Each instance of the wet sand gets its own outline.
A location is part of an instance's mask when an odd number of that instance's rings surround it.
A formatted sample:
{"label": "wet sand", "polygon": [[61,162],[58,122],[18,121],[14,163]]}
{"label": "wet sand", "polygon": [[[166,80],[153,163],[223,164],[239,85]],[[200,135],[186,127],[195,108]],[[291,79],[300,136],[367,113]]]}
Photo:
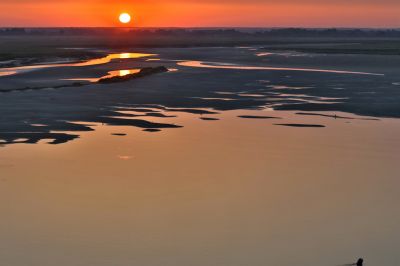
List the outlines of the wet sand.
{"label": "wet sand", "polygon": [[[347,112],[359,115],[379,117],[400,117],[399,107],[400,91],[396,85],[400,74],[395,66],[400,64],[400,58],[391,56],[377,55],[337,55],[273,53],[261,57],[257,56],[260,48],[190,48],[184,49],[166,48],[164,49],[144,49],[133,52],[129,51],[119,54],[113,53],[98,60],[93,59],[77,64],[49,66],[42,68],[26,67],[30,71],[8,76],[0,77],[1,85],[0,112],[4,114],[0,124],[0,138],[8,142],[18,139],[21,133],[35,132],[34,140],[41,134],[51,135],[56,130],[81,130],[70,123],[74,121],[98,122],[108,124],[130,125],[145,128],[178,128],[186,125],[177,125],[165,123],[152,123],[151,118],[160,115],[154,112],[127,114],[133,107],[142,108],[153,106],[155,111],[179,109],[183,112],[206,114],[218,113],[225,110],[250,109],[267,109],[317,112],[321,111],[338,112]],[[123,76],[131,70],[162,66],[176,70],[118,84],[92,84],[90,79],[98,79],[111,73]],[[185,63],[195,61],[220,62],[211,68]],[[46,124],[41,128],[33,127],[32,124]],[[204,112],[204,108],[215,110]],[[256,68],[242,68],[251,65]],[[279,124],[287,124],[285,120]],[[91,127],[83,127],[86,131]],[[324,72],[314,72],[319,69]]]}

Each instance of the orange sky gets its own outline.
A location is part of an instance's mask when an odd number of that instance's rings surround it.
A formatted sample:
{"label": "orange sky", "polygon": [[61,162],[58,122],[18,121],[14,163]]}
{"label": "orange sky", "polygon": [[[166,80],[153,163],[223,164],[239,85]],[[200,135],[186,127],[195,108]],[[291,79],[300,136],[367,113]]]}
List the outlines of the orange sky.
{"label": "orange sky", "polygon": [[135,18],[129,26],[149,27],[153,26],[174,27],[230,26],[253,27],[284,27],[288,26],[309,27],[400,27],[400,0],[283,0],[279,1],[269,0],[173,0],[130,0],[62,0],[58,1],[50,0],[0,0],[0,27],[17,26],[79,26],[120,26],[118,19],[119,12],[128,12]]}

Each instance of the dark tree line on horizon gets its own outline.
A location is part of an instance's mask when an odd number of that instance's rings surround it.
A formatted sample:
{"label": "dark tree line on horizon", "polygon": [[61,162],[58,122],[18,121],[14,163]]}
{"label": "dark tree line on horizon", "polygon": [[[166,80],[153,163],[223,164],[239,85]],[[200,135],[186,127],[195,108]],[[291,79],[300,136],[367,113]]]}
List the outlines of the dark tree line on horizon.
{"label": "dark tree line on horizon", "polygon": [[189,37],[213,36],[240,37],[251,37],[255,38],[272,37],[331,37],[374,38],[400,38],[400,29],[335,29],[337,28],[321,29],[293,28],[265,29],[199,29],[169,28],[155,28],[153,29],[147,28],[63,28],[0,28],[0,36],[37,35],[59,35],[63,36],[74,35],[99,35],[112,34],[150,36],[166,36]]}

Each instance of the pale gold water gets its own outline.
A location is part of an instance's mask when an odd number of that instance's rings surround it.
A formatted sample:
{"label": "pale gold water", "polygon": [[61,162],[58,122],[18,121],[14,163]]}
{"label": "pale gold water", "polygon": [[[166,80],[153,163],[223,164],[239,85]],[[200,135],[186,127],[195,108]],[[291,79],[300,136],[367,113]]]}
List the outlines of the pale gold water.
{"label": "pale gold water", "polygon": [[[272,125],[283,121],[272,120],[241,119],[236,116],[245,114],[260,115],[257,111],[232,111],[218,115],[221,121],[201,121],[197,115],[178,113],[180,117],[167,119],[151,118],[152,121],[174,122],[186,126],[181,129],[171,129],[156,133],[144,132],[137,128],[97,125],[94,132],[83,133],[79,140],[60,145],[48,145],[43,142],[37,145],[13,145],[0,148],[0,208],[2,215],[0,221],[0,265],[81,266],[95,265],[100,266],[118,265],[165,266],[189,265],[193,266],[292,265],[337,265],[352,262],[363,255],[368,265],[397,265],[400,234],[399,178],[400,122],[391,118],[379,121],[349,120],[301,116],[288,112],[262,112],[266,115],[285,117],[285,123],[301,123],[324,124],[327,128],[293,128]],[[126,137],[112,136],[111,133],[128,133]]]}

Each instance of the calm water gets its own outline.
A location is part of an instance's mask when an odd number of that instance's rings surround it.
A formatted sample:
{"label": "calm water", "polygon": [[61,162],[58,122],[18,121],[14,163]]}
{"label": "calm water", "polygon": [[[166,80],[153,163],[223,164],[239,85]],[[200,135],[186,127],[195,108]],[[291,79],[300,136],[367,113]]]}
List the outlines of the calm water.
{"label": "calm water", "polygon": [[257,66],[252,66],[240,65],[230,64],[215,62],[190,61],[178,62],[178,65],[182,66],[193,67],[205,68],[224,69],[229,69],[252,70],[258,70],[281,71],[289,71],[312,72],[329,73],[342,74],[365,75],[373,75],[382,76],[383,74],[374,73],[360,72],[336,70],[304,68],[275,67]]}
{"label": "calm water", "polygon": [[[106,56],[102,58],[88,60],[83,62],[77,62],[79,63],[65,61],[56,63],[58,62],[47,64],[40,64],[27,66],[23,66],[7,68],[0,68],[0,76],[8,76],[26,72],[32,71],[49,68],[64,67],[82,67],[99,65],[106,64],[114,60],[118,59],[122,60],[127,59],[135,59],[147,57],[154,56],[154,54],[134,53],[114,53]],[[127,74],[121,73],[125,75]]]}
{"label": "calm water", "polygon": [[[80,139],[60,146],[47,145],[43,142],[37,145],[17,144],[0,149],[0,166],[1,176],[0,207],[1,261],[6,265],[336,265],[352,261],[359,256],[364,256],[371,265],[396,265],[399,259],[397,249],[400,237],[398,204],[400,132],[400,122],[389,119],[378,121],[298,117],[289,112],[265,115],[284,115],[292,123],[316,122],[326,124],[326,129],[277,127],[271,120],[237,118],[241,114],[259,114],[259,112],[233,111],[222,114],[220,121],[201,121],[198,115],[184,114],[169,120],[187,125],[183,129],[149,133],[131,127],[95,126],[96,132],[83,133]],[[114,133],[126,133],[124,137],[110,135]]]}
{"label": "calm water", "polygon": [[[321,94],[309,89],[334,80],[329,76],[324,79],[307,76],[307,82],[293,83],[285,76],[266,76],[265,72],[244,74],[242,90],[230,90],[232,84],[225,80],[215,84],[203,79],[204,73],[222,78],[226,73],[197,71],[231,71],[226,69],[187,67],[174,63],[177,71],[126,84],[101,87],[90,85],[81,88],[3,93],[2,112],[13,119],[2,118],[2,125],[20,120],[24,123],[1,127],[0,137],[4,140],[11,134],[14,143],[22,142],[39,131],[80,136],[57,146],[47,144],[53,136],[40,138],[37,144],[13,144],[0,147],[0,264],[10,266],[28,265],[39,266],[137,265],[148,266],[223,266],[263,265],[280,266],[340,265],[353,262],[363,256],[368,265],[398,265],[400,261],[398,250],[400,243],[399,180],[400,120],[375,116],[363,116],[337,111],[307,111],[301,103],[347,109],[343,102],[353,103],[355,96],[336,88],[349,89],[355,77],[333,83],[335,93]],[[297,111],[273,110],[291,104],[300,105]],[[213,93],[196,94],[203,82]],[[170,94],[165,91],[177,89],[179,84],[187,89]],[[134,64],[111,70],[136,69]],[[194,86],[187,86],[186,79],[198,80]],[[258,86],[253,90],[245,75]],[[158,132],[147,132],[142,129],[163,129]],[[77,111],[90,115],[74,116]],[[40,120],[31,110],[41,113]],[[59,121],[68,119],[68,127]],[[86,125],[95,131],[84,131]],[[373,73],[377,71],[358,71],[353,72]],[[303,74],[290,78],[299,80]],[[126,120],[136,120],[131,126]],[[320,73],[326,75],[335,75],[340,73]],[[145,119],[146,125],[136,119]],[[251,65],[237,61],[238,65]]]}

